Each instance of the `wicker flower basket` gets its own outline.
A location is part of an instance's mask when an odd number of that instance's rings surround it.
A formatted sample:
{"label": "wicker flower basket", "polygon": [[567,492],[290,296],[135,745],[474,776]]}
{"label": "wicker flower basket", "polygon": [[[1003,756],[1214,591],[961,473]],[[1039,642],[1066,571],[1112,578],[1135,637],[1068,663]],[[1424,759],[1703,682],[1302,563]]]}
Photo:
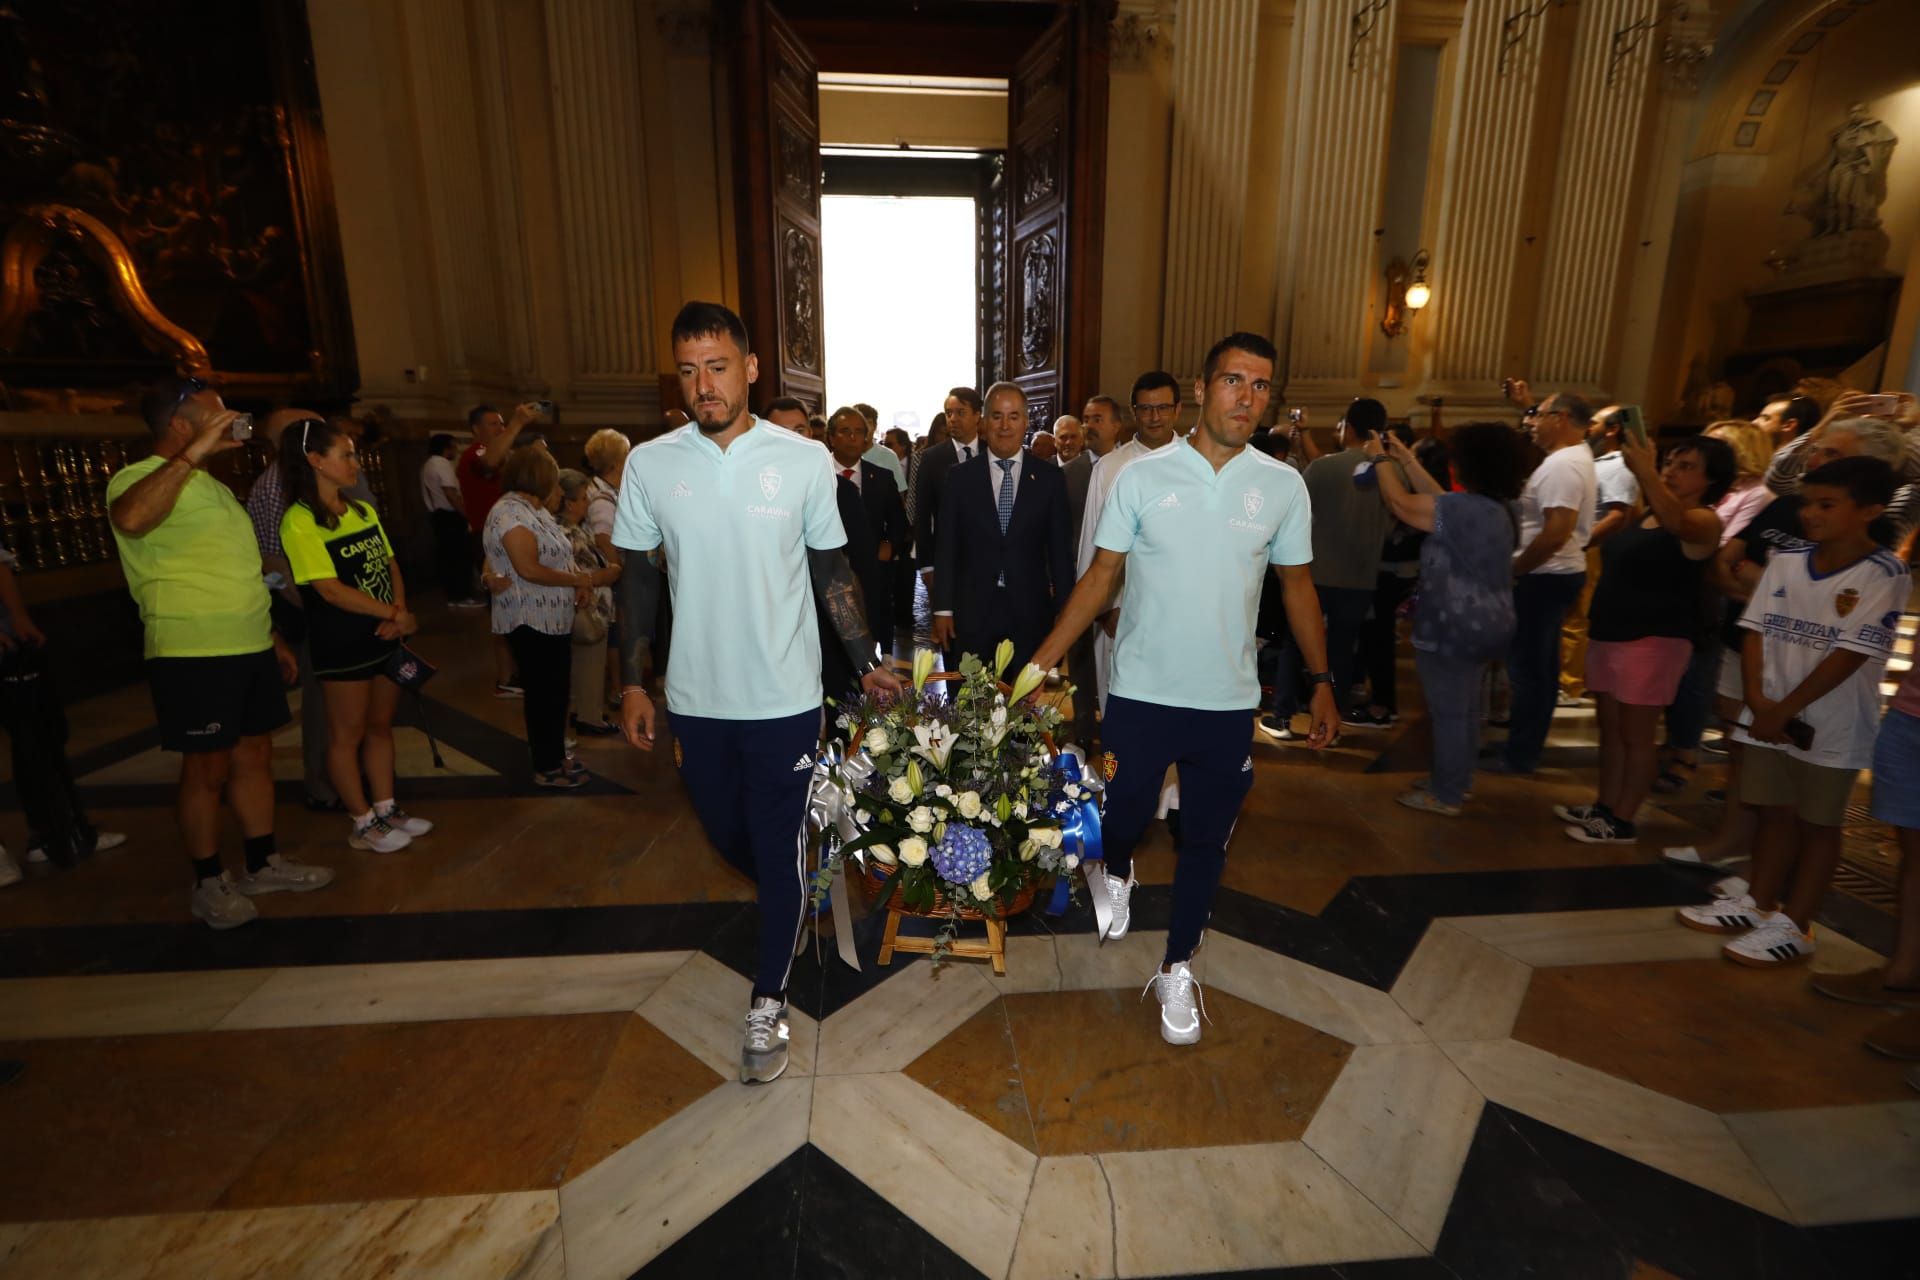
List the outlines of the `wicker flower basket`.
{"label": "wicker flower basket", "polygon": [[[966,921],[982,921],[990,918],[987,913],[974,906],[960,904],[956,915],[953,909],[955,903],[943,892],[936,890],[934,904],[924,911],[901,903],[897,896],[887,903],[887,910],[903,915],[930,918],[956,918]],[[1042,889],[1050,889],[1054,878],[1050,877],[1029,884],[1002,903],[1000,919],[1022,914],[1031,908]],[[870,902],[875,902],[886,890],[891,874],[880,873],[870,861],[862,868],[862,878]]]}

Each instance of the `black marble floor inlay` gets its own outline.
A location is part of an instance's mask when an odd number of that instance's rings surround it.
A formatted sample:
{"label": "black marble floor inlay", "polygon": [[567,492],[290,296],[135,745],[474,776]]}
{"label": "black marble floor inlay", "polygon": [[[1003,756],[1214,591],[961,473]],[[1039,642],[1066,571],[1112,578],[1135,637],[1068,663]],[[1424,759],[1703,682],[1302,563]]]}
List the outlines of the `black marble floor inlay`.
{"label": "black marble floor inlay", "polygon": [[874,1276],[918,1280],[973,1280],[982,1274],[823,1153],[808,1144],[793,1153],[634,1274],[633,1280],[724,1277],[868,1280]]}

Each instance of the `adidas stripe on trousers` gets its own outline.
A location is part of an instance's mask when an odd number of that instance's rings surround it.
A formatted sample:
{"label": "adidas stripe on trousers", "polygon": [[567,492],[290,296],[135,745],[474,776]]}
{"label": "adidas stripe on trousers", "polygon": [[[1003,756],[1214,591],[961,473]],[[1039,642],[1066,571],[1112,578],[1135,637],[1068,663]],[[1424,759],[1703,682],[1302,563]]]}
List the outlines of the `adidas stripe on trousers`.
{"label": "adidas stripe on trousers", "polygon": [[1113,764],[1102,823],[1102,840],[1109,873],[1124,878],[1130,873],[1133,850],[1156,810],[1166,769],[1177,768],[1181,805],[1181,846],[1176,867],[1166,958],[1168,963],[1190,959],[1206,926],[1222,872],[1228,843],[1244,800],[1252,788],[1250,708],[1230,711],[1194,710],[1109,695],[1101,722],[1101,741]]}
{"label": "adidas stripe on trousers", "polygon": [[785,992],[807,902],[806,807],[813,760],[821,729],[821,710],[813,709],[793,716],[769,720],[727,720],[670,713],[670,724],[680,751],[679,771],[706,834],[725,859],[757,883],[760,916],[754,995],[777,996]]}

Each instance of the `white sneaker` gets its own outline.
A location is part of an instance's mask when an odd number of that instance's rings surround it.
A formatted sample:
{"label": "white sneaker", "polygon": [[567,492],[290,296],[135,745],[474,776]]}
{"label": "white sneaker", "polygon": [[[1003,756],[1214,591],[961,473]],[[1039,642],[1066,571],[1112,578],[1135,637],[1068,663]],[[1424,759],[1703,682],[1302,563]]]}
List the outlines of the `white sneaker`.
{"label": "white sneaker", "polygon": [[223,930],[235,928],[255,920],[259,913],[251,900],[238,892],[231,876],[224,872],[220,876],[201,880],[192,892],[191,911],[194,917],[201,920],[214,930]]}
{"label": "white sneaker", "polygon": [[328,868],[301,863],[274,853],[261,869],[246,874],[233,883],[240,893],[252,896],[279,891],[306,892],[322,888],[331,883],[334,877],[333,871]]}
{"label": "white sneaker", "polygon": [[741,1064],[742,1083],[769,1083],[777,1079],[788,1066],[790,1033],[787,1006],[783,1001],[763,997],[754,999],[746,1019]]}
{"label": "white sneaker", "polygon": [[412,837],[405,832],[396,828],[378,814],[374,814],[365,821],[354,823],[349,841],[349,848],[383,853],[396,852],[410,845]]}
{"label": "white sneaker", "polygon": [[5,850],[4,846],[0,846],[0,889],[22,881],[23,873],[20,867]]}
{"label": "white sneaker", "polygon": [[1574,805],[1556,804],[1552,811],[1555,818],[1563,822],[1582,827],[1593,817],[1598,805]]}
{"label": "white sneaker", "polygon": [[[97,832],[93,852],[97,854],[112,850],[125,844],[128,838],[126,834],[115,832]],[[27,863],[43,864],[49,861],[44,847],[35,846],[28,849],[25,856]]]}
{"label": "white sneaker", "polygon": [[384,813],[379,815],[392,830],[402,833],[411,839],[416,839],[432,833],[435,825],[432,821],[412,816],[408,814],[396,804],[391,807]]}
{"label": "white sneaker", "polygon": [[1758,927],[1770,914],[1760,910],[1752,897],[1743,891],[1737,894],[1719,894],[1708,904],[1683,907],[1676,909],[1676,917],[1683,925],[1703,932],[1716,933],[1742,933]]}
{"label": "white sneaker", "polygon": [[1662,848],[1662,860],[1678,865],[1700,868],[1723,868],[1744,860],[1741,856],[1735,855],[1722,858],[1710,859],[1703,857],[1696,846],[1676,846]]}
{"label": "white sneaker", "polygon": [[1119,940],[1125,936],[1130,926],[1130,894],[1136,882],[1131,872],[1124,880],[1106,873],[1104,869],[1100,872],[1104,877],[1105,885],[1111,906],[1111,924],[1105,936],[1110,940]]}
{"label": "white sneaker", "polygon": [[1784,912],[1773,912],[1749,932],[1725,945],[1721,951],[1728,960],[1747,967],[1762,968],[1778,967],[1807,960],[1814,954],[1815,948],[1811,934],[1802,932]]}
{"label": "white sneaker", "polygon": [[1161,1006],[1160,1022],[1163,1039],[1170,1044],[1183,1045],[1196,1043],[1201,1037],[1201,1016],[1204,1012],[1199,982],[1192,976],[1188,962],[1178,962],[1170,966],[1170,972],[1156,973],[1147,986],[1154,990]]}

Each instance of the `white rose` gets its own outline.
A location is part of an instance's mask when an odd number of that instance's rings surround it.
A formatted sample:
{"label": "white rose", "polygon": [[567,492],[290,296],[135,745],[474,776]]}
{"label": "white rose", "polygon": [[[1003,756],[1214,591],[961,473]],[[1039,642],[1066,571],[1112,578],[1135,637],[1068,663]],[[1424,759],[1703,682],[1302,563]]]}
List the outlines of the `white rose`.
{"label": "white rose", "polygon": [[1074,854],[1065,855],[1064,864],[1068,870],[1073,870],[1079,865],[1080,859],[1079,855]]}
{"label": "white rose", "polygon": [[898,850],[898,861],[908,867],[917,867],[922,865],[928,860],[929,850],[926,840],[910,836],[900,842]]}
{"label": "white rose", "polygon": [[886,752],[890,744],[890,739],[884,728],[876,726],[868,730],[863,740],[864,745],[870,754],[881,754]]}
{"label": "white rose", "polygon": [[888,845],[882,843],[869,846],[867,852],[877,861],[885,865],[891,865],[895,863],[896,859],[894,852]]}
{"label": "white rose", "polygon": [[905,777],[897,777],[890,782],[888,789],[888,796],[897,803],[905,804],[911,802],[913,795],[912,787]]}
{"label": "white rose", "polygon": [[970,888],[975,898],[981,901],[987,901],[992,899],[994,895],[992,890],[989,886],[989,875],[984,873],[971,883]]}
{"label": "white rose", "polygon": [[943,798],[953,796],[953,791],[950,785],[942,783],[936,786],[934,790],[935,795]]}
{"label": "white rose", "polygon": [[1062,846],[1062,836],[1059,828],[1049,827],[1035,828],[1031,833],[1032,839],[1039,845],[1043,847],[1057,848]]}
{"label": "white rose", "polygon": [[910,811],[907,816],[907,823],[914,832],[925,833],[931,830],[934,824],[932,812],[925,806],[918,806]]}
{"label": "white rose", "polygon": [[863,808],[856,810],[856,819],[863,824],[871,823],[871,813]]}
{"label": "white rose", "polygon": [[982,809],[981,798],[977,792],[970,790],[959,794],[956,801],[957,810],[961,817],[969,819],[977,818],[980,814]]}

